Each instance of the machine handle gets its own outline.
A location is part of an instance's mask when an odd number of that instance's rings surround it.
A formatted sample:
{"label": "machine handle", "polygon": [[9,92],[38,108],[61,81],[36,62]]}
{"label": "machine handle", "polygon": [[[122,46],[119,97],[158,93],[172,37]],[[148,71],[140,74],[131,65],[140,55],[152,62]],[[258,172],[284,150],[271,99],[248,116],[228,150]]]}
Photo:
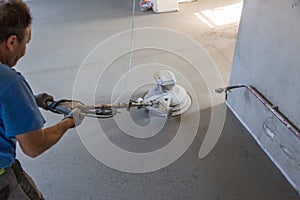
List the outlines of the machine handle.
{"label": "machine handle", "polygon": [[61,101],[56,101],[50,102],[52,101],[46,101],[46,104],[50,111],[60,114],[67,115],[71,112],[71,110],[59,105],[59,102]]}

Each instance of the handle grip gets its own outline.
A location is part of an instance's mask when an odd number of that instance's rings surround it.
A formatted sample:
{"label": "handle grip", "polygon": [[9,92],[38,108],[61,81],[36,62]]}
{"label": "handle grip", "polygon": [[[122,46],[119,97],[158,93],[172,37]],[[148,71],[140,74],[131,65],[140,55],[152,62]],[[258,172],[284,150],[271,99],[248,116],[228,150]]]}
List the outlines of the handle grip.
{"label": "handle grip", "polygon": [[51,102],[52,101],[46,101],[46,104],[50,111],[61,114],[66,115],[68,115],[71,111],[71,110],[59,105],[59,101],[55,101]]}

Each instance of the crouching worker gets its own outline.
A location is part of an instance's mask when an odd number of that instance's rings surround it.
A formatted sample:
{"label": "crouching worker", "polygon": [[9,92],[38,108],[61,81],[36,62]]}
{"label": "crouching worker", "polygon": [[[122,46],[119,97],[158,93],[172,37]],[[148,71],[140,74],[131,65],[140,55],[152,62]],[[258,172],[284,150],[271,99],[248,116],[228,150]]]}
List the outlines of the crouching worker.
{"label": "crouching worker", "polygon": [[80,111],[75,109],[61,121],[51,127],[43,128],[45,121],[38,108],[39,106],[47,110],[46,101],[54,99],[51,96],[44,94],[34,96],[30,87],[23,76],[13,68],[21,57],[25,55],[27,42],[29,43],[31,36],[31,15],[28,7],[22,0],[0,0],[0,199],[13,199],[17,200],[34,199],[44,199],[32,180],[23,170],[18,160],[16,160],[16,142],[18,142],[23,152],[27,155],[33,158],[41,154],[58,142],[67,130],[80,124],[84,118]]}

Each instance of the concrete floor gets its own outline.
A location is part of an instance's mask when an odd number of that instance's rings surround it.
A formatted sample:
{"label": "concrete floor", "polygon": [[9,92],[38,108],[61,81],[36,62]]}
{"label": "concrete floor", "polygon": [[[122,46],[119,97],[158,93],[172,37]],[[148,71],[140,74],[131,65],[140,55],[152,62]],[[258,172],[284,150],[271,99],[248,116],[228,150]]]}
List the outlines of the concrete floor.
{"label": "concrete floor", "polygon": [[[129,90],[133,89],[132,97],[140,95],[149,85],[153,71],[162,68],[170,68],[176,71],[178,82],[182,83],[194,97],[192,107],[184,117],[167,120],[159,133],[153,137],[145,139],[128,137],[113,119],[94,121],[87,118],[77,131],[72,129],[54,147],[35,159],[28,158],[19,150],[17,156],[21,161],[25,169],[34,179],[46,198],[50,200],[99,199],[245,199],[300,199],[299,196],[229,110],[225,111],[226,117],[220,138],[211,152],[201,160],[197,155],[212,121],[212,110],[224,112],[225,107],[224,100],[220,100],[214,105],[212,98],[221,99],[210,93],[210,80],[221,80],[211,83],[213,87],[228,83],[238,26],[237,22],[228,25],[211,28],[197,19],[194,13],[209,9],[241,2],[240,0],[223,1],[219,0],[211,1],[205,0],[190,3],[180,4],[180,12],[154,14],[150,11],[143,13],[136,10],[136,28],[151,27],[150,31],[137,30],[135,34],[135,45],[143,47],[135,52],[133,58],[133,71],[129,79]],[[18,64],[17,69],[24,74],[35,92],[47,92],[54,95],[56,99],[78,97],[85,102],[90,101],[89,94],[98,102],[107,102],[112,94],[114,87],[121,88],[120,76],[126,72],[128,63],[129,37],[129,30],[131,26],[131,1],[111,0],[70,1],[40,0],[38,1],[28,1],[34,18],[32,39],[27,54]],[[172,141],[181,125],[190,121],[196,122],[196,131],[187,125],[183,131],[188,139],[195,132],[192,144],[182,156],[171,164],[159,170],[146,173],[128,173],[109,167],[96,159],[97,155],[90,155],[90,149],[85,148],[84,138],[94,138],[100,125],[102,130],[113,143],[128,151],[140,153],[150,152],[163,147]],[[130,115],[135,123],[147,133],[149,116],[133,111]],[[60,120],[61,116],[43,111],[48,126]],[[141,170],[157,161],[149,160],[141,164]],[[147,81],[143,86],[132,85],[141,80]],[[222,77],[206,72],[218,70]],[[197,42],[196,47],[187,45],[190,41]],[[127,118],[120,115],[126,127]],[[137,128],[133,127],[127,131],[136,132]],[[78,79],[82,90],[77,90]],[[105,73],[99,80],[99,72]],[[103,153],[110,154],[107,149],[103,149]],[[164,37],[165,33],[169,36],[169,40]],[[129,167],[126,158],[122,158]],[[115,159],[112,153],[111,160]]]}

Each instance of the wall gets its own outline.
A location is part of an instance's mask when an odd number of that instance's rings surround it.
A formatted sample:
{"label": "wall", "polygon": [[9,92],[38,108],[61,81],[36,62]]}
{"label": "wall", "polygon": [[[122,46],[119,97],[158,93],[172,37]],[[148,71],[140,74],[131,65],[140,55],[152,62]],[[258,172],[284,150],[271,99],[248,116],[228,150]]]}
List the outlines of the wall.
{"label": "wall", "polygon": [[[291,122],[300,127],[300,54],[300,0],[244,0],[244,5],[240,25],[230,81],[230,85],[243,84],[251,85],[255,87],[275,105],[277,105],[282,113],[289,118]],[[238,89],[229,93],[227,104],[249,131],[285,176],[300,194],[300,140],[285,127],[256,99],[245,89]]]}

